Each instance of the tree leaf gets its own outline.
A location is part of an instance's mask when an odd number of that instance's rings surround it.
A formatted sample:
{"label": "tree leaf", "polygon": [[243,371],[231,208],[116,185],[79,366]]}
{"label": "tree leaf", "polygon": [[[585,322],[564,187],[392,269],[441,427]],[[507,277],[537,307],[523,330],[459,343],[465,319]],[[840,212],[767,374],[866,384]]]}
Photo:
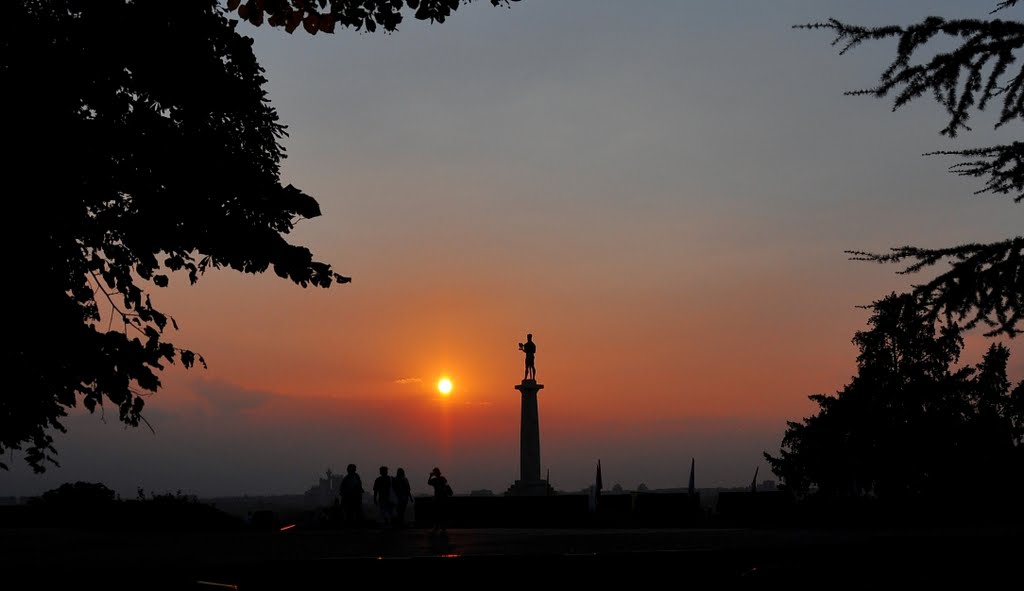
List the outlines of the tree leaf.
{"label": "tree leaf", "polygon": [[287,21],[285,27],[286,32],[293,33],[296,29],[302,22],[302,13],[298,11],[294,11],[287,16]]}
{"label": "tree leaf", "polygon": [[319,29],[324,33],[333,34],[335,30],[335,20],[332,16],[327,14],[320,15]]}
{"label": "tree leaf", "polygon": [[316,34],[318,30],[319,20],[317,16],[313,15],[309,15],[303,19],[303,26],[306,31],[311,34]]}

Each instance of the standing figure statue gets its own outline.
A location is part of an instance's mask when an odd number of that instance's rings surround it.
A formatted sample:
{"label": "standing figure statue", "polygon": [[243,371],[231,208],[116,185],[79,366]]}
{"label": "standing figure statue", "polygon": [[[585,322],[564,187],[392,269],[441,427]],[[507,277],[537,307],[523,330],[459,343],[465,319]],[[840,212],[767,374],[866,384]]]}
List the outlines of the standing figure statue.
{"label": "standing figure statue", "polygon": [[535,358],[536,346],[532,339],[532,334],[528,334],[526,343],[519,343],[518,345],[519,349],[525,353],[525,365],[524,380],[536,380]]}

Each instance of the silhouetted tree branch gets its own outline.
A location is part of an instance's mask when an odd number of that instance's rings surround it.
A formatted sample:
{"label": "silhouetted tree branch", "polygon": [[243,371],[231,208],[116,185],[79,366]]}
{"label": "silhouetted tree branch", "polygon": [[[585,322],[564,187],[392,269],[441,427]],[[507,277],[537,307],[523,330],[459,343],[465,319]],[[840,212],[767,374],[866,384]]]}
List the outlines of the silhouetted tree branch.
{"label": "silhouetted tree branch", "polygon": [[[1024,113],[1024,69],[1017,64],[1024,41],[1024,23],[1013,20],[945,19],[933,16],[911,26],[862,27],[831,19],[825,22],[800,25],[796,28],[829,29],[836,33],[832,43],[843,54],[866,42],[893,38],[898,41],[895,58],[881,74],[879,85],[846,94],[893,98],[893,111],[929,94],[945,109],[949,119],[940,134],[955,138],[960,131],[969,131],[968,121],[974,111],[983,111],[994,103],[1000,104],[996,129],[1019,121]],[[976,325],[982,323],[992,329],[986,334],[1014,336],[1020,332],[1022,292],[1024,288],[1022,257],[1024,238],[1019,237],[990,244],[971,244],[939,249],[928,249],[909,246],[894,248],[888,255],[848,250],[855,260],[909,263],[901,273],[913,273],[946,259],[952,269],[924,284],[914,287],[914,294],[932,319]],[[928,155],[958,155],[965,160],[950,167],[951,173],[982,179],[985,185],[975,193],[1009,194],[1017,205],[1024,199],[1024,144],[1016,140],[1010,144],[950,151],[945,149]],[[916,59],[943,41],[952,41],[953,48]],[[992,14],[1017,6],[1017,0],[1008,0],[998,3]]]}
{"label": "silhouetted tree branch", "polygon": [[1014,142],[1007,145],[957,151],[945,151],[931,152],[924,155],[952,155],[961,156],[969,160],[950,166],[950,172],[962,176],[981,178],[989,177],[984,186],[974,194],[991,193],[1014,195],[1013,200],[1019,204],[1024,198],[1024,142]]}
{"label": "silhouetted tree branch", "polygon": [[1024,275],[1024,237],[988,244],[970,244],[940,249],[925,249],[909,246],[894,248],[887,254],[876,254],[848,250],[855,260],[868,260],[882,263],[914,261],[900,273],[910,274],[943,261],[948,261],[951,268],[928,282],[914,287],[914,294],[929,318],[950,323],[963,323],[964,328],[972,328],[980,324],[988,326],[987,336],[995,336],[1003,333],[1012,338],[1020,332],[1017,327],[1021,322],[1024,309]]}
{"label": "silhouetted tree branch", "polygon": [[[937,17],[930,17],[919,23],[908,27],[898,26],[868,27],[852,25],[831,18],[827,22],[796,26],[811,29],[826,28],[835,31],[834,46],[842,46],[841,55],[865,42],[898,38],[897,56],[881,76],[879,84],[873,88],[849,91],[848,95],[871,95],[881,98],[894,95],[893,111],[926,94],[931,94],[936,101],[945,108],[950,119],[941,133],[954,138],[960,130],[970,130],[967,124],[973,109],[984,110],[992,100],[1002,102],[997,128],[1021,116],[1024,109],[1024,72],[1009,70],[1017,60],[1016,54],[1024,44],[1024,23],[1014,21],[965,19],[949,20]],[[937,53],[925,61],[914,63],[915,54],[928,48],[940,35],[963,40],[954,50]]]}

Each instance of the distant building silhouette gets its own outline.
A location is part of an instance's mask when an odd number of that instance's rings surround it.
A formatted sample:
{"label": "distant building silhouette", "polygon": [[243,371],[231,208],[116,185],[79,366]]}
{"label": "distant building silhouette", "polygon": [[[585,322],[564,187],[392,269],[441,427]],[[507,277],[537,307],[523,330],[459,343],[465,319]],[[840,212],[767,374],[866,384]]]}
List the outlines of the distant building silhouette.
{"label": "distant building silhouette", "polygon": [[336,474],[328,467],[325,477],[320,477],[317,483],[311,486],[304,494],[306,501],[311,505],[321,507],[328,506],[334,503],[334,500],[338,497],[342,478],[342,474]]}

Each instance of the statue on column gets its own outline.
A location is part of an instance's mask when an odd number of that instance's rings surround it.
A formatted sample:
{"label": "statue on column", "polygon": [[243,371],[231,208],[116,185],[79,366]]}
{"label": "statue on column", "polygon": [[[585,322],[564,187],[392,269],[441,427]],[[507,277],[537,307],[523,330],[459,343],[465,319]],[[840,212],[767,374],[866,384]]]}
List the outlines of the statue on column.
{"label": "statue on column", "polygon": [[536,345],[532,339],[532,334],[528,334],[526,343],[519,342],[518,348],[525,353],[525,364],[524,381],[529,380],[536,381],[535,357],[536,349]]}

